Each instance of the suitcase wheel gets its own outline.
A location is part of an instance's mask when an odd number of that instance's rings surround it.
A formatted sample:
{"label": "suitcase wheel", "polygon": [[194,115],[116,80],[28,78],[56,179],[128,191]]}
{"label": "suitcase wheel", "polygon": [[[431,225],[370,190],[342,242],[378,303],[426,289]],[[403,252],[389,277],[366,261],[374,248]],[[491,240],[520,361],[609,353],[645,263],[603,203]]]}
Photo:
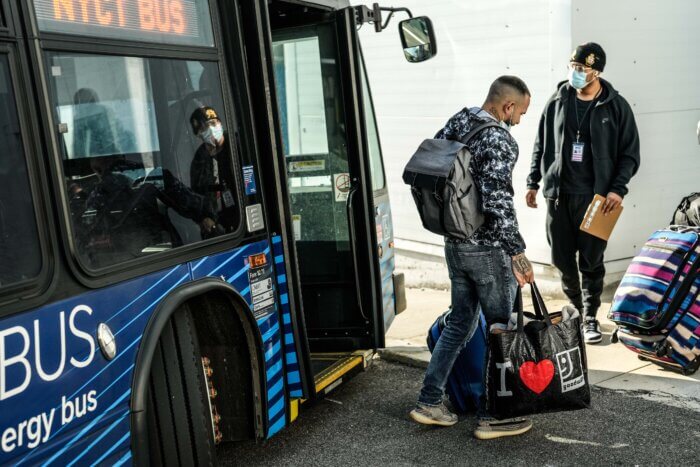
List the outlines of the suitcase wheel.
{"label": "suitcase wheel", "polygon": [[613,332],[611,336],[611,343],[615,344],[619,342],[618,333],[618,329],[616,328]]}

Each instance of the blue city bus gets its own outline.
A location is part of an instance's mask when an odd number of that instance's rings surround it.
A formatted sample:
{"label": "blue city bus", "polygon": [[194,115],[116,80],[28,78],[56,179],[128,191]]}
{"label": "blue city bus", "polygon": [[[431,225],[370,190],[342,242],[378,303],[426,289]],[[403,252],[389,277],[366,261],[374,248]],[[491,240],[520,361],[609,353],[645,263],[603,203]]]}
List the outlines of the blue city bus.
{"label": "blue city bus", "polygon": [[[402,276],[394,274],[394,237],[380,145],[357,32],[363,22],[382,30],[381,8],[353,7],[341,0],[1,0],[0,9],[0,205],[0,464],[26,465],[139,464],[187,465],[215,464],[219,446],[245,439],[269,439],[296,419],[301,403],[322,397],[367,365],[396,314],[406,308]],[[421,61],[435,54],[434,38],[428,18],[403,21],[399,29],[408,61]]]}

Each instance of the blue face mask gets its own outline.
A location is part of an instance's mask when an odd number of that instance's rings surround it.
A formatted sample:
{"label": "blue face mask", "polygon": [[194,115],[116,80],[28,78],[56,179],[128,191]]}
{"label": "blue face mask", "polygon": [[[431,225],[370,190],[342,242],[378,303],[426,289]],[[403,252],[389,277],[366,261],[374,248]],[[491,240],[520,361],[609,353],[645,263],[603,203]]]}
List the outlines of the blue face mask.
{"label": "blue face mask", "polygon": [[582,71],[572,70],[569,71],[569,76],[568,80],[572,87],[579,90],[584,88],[588,83],[586,79],[586,73]]}

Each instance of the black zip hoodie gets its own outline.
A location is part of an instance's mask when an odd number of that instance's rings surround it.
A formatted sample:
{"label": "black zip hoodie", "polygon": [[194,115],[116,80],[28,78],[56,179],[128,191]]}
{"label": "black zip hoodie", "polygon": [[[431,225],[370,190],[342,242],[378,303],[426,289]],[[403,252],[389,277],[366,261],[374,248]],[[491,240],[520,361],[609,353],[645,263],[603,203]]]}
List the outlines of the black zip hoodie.
{"label": "black zip hoodie", "polygon": [[[632,109],[626,100],[607,81],[600,79],[607,93],[606,99],[597,103],[591,111],[590,123],[591,145],[594,173],[594,193],[605,196],[611,191],[623,197],[628,193],[627,185],[640,166],[640,151],[639,136]],[[568,98],[577,91],[565,80],[558,85],[558,89],[546,104],[540,122],[537,136],[534,146],[530,173],[527,180],[528,189],[539,189],[540,180],[544,186],[543,193],[546,199],[558,199],[559,193]]]}

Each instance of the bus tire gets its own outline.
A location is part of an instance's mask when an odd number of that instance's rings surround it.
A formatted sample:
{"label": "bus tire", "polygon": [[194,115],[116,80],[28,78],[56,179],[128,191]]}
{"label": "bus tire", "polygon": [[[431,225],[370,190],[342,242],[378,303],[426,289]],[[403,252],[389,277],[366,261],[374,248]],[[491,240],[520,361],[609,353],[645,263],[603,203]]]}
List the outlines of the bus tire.
{"label": "bus tire", "polygon": [[173,315],[163,330],[154,353],[149,381],[149,390],[147,414],[150,465],[195,465],[210,466],[216,464],[211,414],[209,402],[209,392],[203,371],[202,358],[192,315],[187,306],[183,305]]}

